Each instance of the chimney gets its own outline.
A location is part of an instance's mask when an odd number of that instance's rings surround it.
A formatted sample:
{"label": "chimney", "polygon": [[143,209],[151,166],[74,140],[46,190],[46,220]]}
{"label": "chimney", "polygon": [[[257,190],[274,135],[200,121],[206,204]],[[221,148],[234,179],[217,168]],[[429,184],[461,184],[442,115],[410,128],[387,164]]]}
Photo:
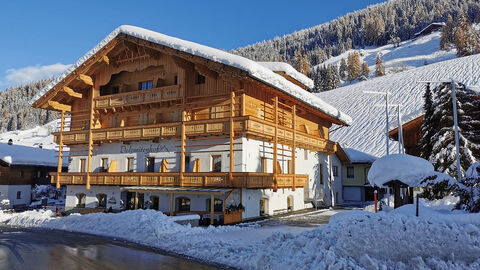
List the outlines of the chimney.
{"label": "chimney", "polygon": [[11,139],[9,139],[8,144],[8,145],[12,145],[13,144],[13,140]]}

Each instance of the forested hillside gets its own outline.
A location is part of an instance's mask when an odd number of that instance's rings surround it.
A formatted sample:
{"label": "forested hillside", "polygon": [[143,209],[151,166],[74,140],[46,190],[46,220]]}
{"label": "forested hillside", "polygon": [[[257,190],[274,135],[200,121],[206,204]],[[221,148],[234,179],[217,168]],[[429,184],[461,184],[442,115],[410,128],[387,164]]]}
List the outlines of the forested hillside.
{"label": "forested hillside", "polygon": [[371,6],[365,9],[347,14],[330,22],[270,40],[257,43],[243,48],[238,48],[232,52],[257,61],[282,61],[294,63],[299,54],[303,54],[311,66],[318,65],[332,56],[336,56],[352,48],[362,48],[366,46],[379,46],[410,39],[419,31],[432,22],[445,22],[449,14],[456,18],[459,14],[466,13],[473,23],[480,22],[480,1],[476,0],[391,0],[387,2]]}
{"label": "forested hillside", "polygon": [[31,128],[39,125],[43,125],[59,117],[58,113],[41,109],[35,109],[30,105],[30,101],[45,85],[52,80],[42,80],[35,82],[26,85],[8,88],[0,92],[0,111],[1,115],[0,126],[0,132]]}

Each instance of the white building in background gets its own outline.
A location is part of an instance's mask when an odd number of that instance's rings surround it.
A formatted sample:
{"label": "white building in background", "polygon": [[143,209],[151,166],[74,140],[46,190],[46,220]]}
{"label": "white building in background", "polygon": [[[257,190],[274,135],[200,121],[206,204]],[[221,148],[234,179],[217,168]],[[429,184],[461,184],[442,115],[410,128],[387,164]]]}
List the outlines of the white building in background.
{"label": "white building in background", "polygon": [[[329,128],[333,125],[348,125],[352,121],[349,117],[305,90],[313,87],[313,83],[309,78],[278,63],[262,64],[219,50],[133,26],[120,26],[36,97],[35,107],[62,111],[64,127],[54,135],[60,146],[60,155],[65,144],[70,148],[69,173],[52,173],[54,183],[67,186],[66,209],[101,208],[123,209],[154,208],[171,215],[196,212],[206,219],[229,223],[320,205],[326,206],[342,202],[340,166],[349,159],[337,143],[329,140]],[[71,121],[64,122],[69,113]]]}
{"label": "white building in background", "polygon": [[0,207],[4,209],[7,208],[19,208],[28,206],[31,201],[31,190],[33,185],[40,184],[50,184],[49,173],[57,171],[58,158],[56,151],[32,147],[16,145],[11,141],[8,143],[0,143]]}

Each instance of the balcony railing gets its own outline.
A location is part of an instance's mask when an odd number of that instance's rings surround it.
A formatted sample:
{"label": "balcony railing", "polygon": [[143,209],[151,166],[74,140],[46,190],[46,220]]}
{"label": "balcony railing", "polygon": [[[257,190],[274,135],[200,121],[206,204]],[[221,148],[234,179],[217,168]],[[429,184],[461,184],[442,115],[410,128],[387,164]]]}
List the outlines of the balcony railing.
{"label": "balcony railing", "polygon": [[173,85],[169,86],[161,87],[145,90],[134,91],[125,93],[102,96],[95,98],[95,109],[106,109],[116,107],[129,106],[143,104],[152,103],[175,100],[181,97],[180,89],[180,85]]}
{"label": "balcony railing", "polygon": [[[181,137],[181,123],[176,123],[164,123],[151,125],[130,127],[94,129],[92,134],[94,143],[118,141],[149,140],[161,138]],[[270,141],[274,138],[275,128],[273,123],[250,116],[234,117],[234,129],[235,133],[244,133]],[[228,118],[222,118],[218,119],[190,121],[185,123],[185,132],[187,137],[200,136],[207,136],[223,134],[229,134],[229,129],[230,123]],[[314,151],[319,151],[332,153],[335,152],[335,143],[325,139],[299,131],[295,133],[295,142],[297,146]],[[88,131],[68,131],[63,133],[63,143],[67,145],[84,144],[88,144]],[[293,140],[293,130],[289,128],[280,126],[277,133],[278,142],[284,144],[291,144]],[[55,138],[55,142],[59,143],[59,133],[54,133]]]}
{"label": "balcony railing", "polygon": [[[244,188],[263,188],[274,189],[274,174],[270,173],[237,172],[233,174],[233,182],[229,178],[229,173],[198,172],[194,173],[184,173],[182,182],[178,172],[152,173],[113,172],[104,173],[90,173],[90,185],[97,185],[148,186],[171,186],[194,187],[221,187]],[[57,183],[57,178],[61,185],[86,185],[87,173],[63,173],[50,173],[52,183]],[[277,188],[291,188],[293,185],[294,174],[277,174]],[[295,187],[302,188],[307,184],[308,179],[308,175],[301,175],[297,174],[295,177]]]}

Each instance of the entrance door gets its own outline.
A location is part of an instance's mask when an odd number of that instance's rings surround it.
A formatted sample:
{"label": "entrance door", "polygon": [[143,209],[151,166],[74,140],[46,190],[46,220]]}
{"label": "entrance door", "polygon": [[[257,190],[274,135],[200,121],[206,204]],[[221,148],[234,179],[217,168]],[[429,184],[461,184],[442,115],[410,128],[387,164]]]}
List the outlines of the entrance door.
{"label": "entrance door", "polygon": [[261,198],[260,201],[260,216],[264,216],[265,215],[267,211],[266,212],[266,207],[267,199],[265,198]]}
{"label": "entrance door", "polygon": [[135,208],[135,193],[131,192],[128,192],[127,195],[126,206],[126,210],[134,210]]}
{"label": "entrance door", "polygon": [[159,210],[159,197],[157,196],[150,196],[150,200],[152,204],[151,207],[151,209],[158,210]]}

